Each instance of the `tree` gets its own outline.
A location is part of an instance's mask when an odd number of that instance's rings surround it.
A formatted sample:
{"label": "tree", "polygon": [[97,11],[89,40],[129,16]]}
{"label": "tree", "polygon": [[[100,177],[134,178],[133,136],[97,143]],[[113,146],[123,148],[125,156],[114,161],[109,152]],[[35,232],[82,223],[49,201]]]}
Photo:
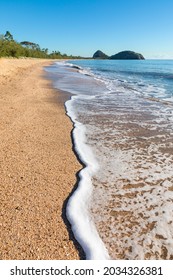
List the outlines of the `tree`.
{"label": "tree", "polygon": [[6,31],[5,35],[1,34],[0,35],[0,57],[18,57],[16,58],[23,57],[28,57],[47,58],[56,59],[69,58],[67,57],[73,58],[73,56],[68,56],[67,54],[63,54],[62,55],[60,51],[53,51],[53,52],[49,54],[48,49],[49,48],[45,48],[41,49],[39,45],[35,43],[28,41],[23,41],[19,43],[15,40],[13,39],[13,35],[8,31]]}
{"label": "tree", "polygon": [[32,42],[26,41],[22,41],[20,44],[23,46],[30,48],[34,50],[40,50],[40,46],[37,44]]}
{"label": "tree", "polygon": [[4,36],[4,39],[7,41],[13,41],[13,35],[8,31],[7,30]]}
{"label": "tree", "polygon": [[42,51],[43,52],[47,55],[48,53],[48,48],[43,48]]}

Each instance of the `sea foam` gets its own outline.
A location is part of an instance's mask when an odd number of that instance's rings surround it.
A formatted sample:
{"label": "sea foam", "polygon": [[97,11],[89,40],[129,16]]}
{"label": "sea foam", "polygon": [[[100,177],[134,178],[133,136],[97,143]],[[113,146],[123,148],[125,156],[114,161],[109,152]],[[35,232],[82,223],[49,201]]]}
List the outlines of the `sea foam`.
{"label": "sea foam", "polygon": [[99,168],[98,164],[95,159],[90,147],[86,144],[85,135],[85,127],[79,122],[76,119],[72,104],[76,96],[73,96],[70,100],[65,103],[66,108],[68,116],[70,117],[74,124],[73,135],[74,143],[74,147],[80,159],[86,166],[80,171],[79,176],[80,180],[79,181],[78,187],[70,198],[67,205],[66,212],[68,220],[71,224],[74,235],[76,239],[80,244],[84,250],[86,255],[86,259],[91,260],[99,260],[110,259],[108,252],[97,231],[94,223],[91,217],[89,210],[89,202],[91,197],[92,191],[92,186],[91,177]]}

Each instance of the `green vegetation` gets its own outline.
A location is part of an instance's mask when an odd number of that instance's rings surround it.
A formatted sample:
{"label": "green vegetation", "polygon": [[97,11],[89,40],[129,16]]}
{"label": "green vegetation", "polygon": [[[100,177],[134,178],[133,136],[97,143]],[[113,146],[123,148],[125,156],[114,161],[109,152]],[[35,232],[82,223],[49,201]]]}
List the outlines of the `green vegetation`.
{"label": "green vegetation", "polygon": [[58,51],[54,51],[50,54],[47,48],[45,48],[41,49],[39,45],[35,43],[27,41],[23,41],[19,43],[13,39],[13,35],[8,31],[6,31],[5,35],[0,35],[0,57],[13,57],[17,58],[22,57],[44,58],[55,59],[64,59],[69,58],[71,59],[82,58],[78,56],[71,56],[73,55],[68,56],[67,54],[62,54]]}

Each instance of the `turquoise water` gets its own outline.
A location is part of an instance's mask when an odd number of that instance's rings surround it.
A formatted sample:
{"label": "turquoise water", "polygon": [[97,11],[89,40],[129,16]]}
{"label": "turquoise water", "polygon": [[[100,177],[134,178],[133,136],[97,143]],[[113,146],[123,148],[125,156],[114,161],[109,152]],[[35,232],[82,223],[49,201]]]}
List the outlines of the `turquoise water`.
{"label": "turquoise water", "polygon": [[[117,87],[120,87],[122,91],[122,89],[127,90],[127,88],[140,94],[147,95],[158,98],[166,99],[169,98],[173,100],[173,60],[132,60],[134,61],[126,60],[122,61],[118,60],[111,61],[107,60],[82,60],[77,62],[78,65],[86,69],[98,78],[105,81],[109,87],[110,90],[116,90],[117,92]],[[74,60],[73,63],[77,63]]]}
{"label": "turquoise water", "polygon": [[[85,148],[79,155],[82,161],[89,166],[91,162],[98,167],[87,174],[90,178],[90,188],[92,184],[92,194],[85,205],[89,212],[90,219],[94,223],[98,233],[112,259],[173,259],[173,229],[172,225],[173,219],[173,61],[150,60],[138,61],[76,60],[65,62],[58,62],[47,69],[54,76],[54,86],[62,90],[67,91],[73,94],[72,99],[66,105],[69,114],[78,130],[73,136],[76,141],[76,152],[83,145],[87,145],[90,151],[85,153]],[[85,176],[81,176],[81,182],[84,182]],[[85,190],[89,186],[85,182]],[[80,128],[83,132],[81,138]],[[80,243],[84,243],[80,237]],[[83,201],[81,197],[79,203]]]}

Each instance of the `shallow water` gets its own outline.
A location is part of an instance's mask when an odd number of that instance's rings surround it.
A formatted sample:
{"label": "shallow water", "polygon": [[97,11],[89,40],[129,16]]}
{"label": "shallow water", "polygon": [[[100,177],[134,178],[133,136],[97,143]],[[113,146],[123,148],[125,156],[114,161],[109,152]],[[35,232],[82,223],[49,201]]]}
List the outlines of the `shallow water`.
{"label": "shallow water", "polygon": [[93,190],[87,201],[88,213],[108,251],[111,258],[116,259],[173,259],[173,229],[172,225],[173,217],[173,107],[172,99],[173,91],[173,61],[75,61],[68,63],[58,63],[48,69],[55,77],[55,87],[74,93],[70,106],[73,121],[85,128],[85,138],[80,138],[78,133],[75,137],[79,139],[76,145],[80,145],[80,141],[85,143],[92,153],[93,159],[98,168],[89,173]]}

